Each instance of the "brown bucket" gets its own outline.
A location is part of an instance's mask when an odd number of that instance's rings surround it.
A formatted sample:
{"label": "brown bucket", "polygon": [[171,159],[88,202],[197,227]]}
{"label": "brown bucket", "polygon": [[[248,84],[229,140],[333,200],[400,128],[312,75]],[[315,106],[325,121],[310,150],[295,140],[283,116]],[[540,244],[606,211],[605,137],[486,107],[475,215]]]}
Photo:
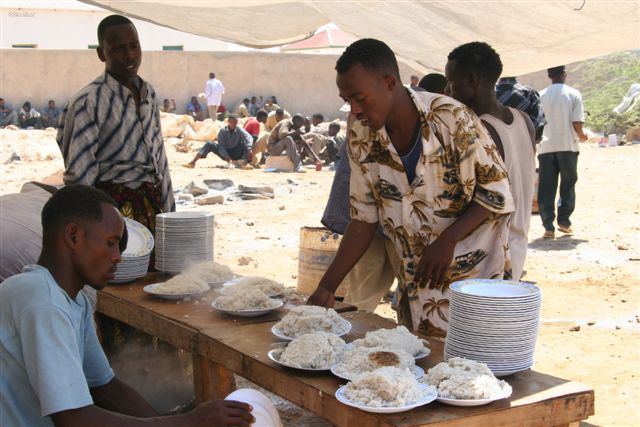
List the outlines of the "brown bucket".
{"label": "brown bucket", "polygon": [[[300,239],[298,265],[297,289],[301,292],[308,295],[314,292],[320,280],[335,257],[338,248],[341,240],[341,236],[325,228],[319,227],[302,227],[300,231]],[[343,280],[336,293],[336,296],[344,296],[346,287],[348,284],[348,277]]]}

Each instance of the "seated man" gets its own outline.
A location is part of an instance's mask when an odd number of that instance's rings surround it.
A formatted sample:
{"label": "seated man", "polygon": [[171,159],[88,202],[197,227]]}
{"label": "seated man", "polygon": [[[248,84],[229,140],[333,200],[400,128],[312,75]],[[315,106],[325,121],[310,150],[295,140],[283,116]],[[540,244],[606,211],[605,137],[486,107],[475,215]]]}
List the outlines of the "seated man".
{"label": "seated man", "polygon": [[236,115],[230,115],[228,119],[228,124],[219,131],[217,138],[217,143],[209,141],[201,148],[191,162],[185,164],[184,166],[188,168],[194,168],[197,160],[201,158],[206,158],[211,151],[229,164],[233,161],[243,160],[249,163],[253,160],[251,148],[253,144],[252,136],[244,129],[237,126],[238,122]]}
{"label": "seated man", "polygon": [[268,112],[268,116],[265,125],[265,129],[269,132],[274,129],[279,122],[284,119],[291,119],[291,115],[286,111],[280,108],[273,111]]}
{"label": "seated man", "polygon": [[300,115],[296,115],[291,119],[284,119],[280,121],[270,133],[268,140],[267,151],[270,156],[277,156],[285,152],[291,161],[296,172],[302,171],[300,163],[300,156],[295,142],[301,140],[302,133],[301,129],[304,124],[304,118]]}
{"label": "seated man", "polygon": [[254,421],[250,405],[231,401],[213,401],[202,404],[189,413],[163,418],[132,388],[116,378],[97,339],[90,305],[85,295],[79,292],[85,283],[96,289],[101,289],[112,279],[126,242],[122,239],[125,226],[116,204],[110,197],[95,188],[81,185],[70,185],[60,190],[49,199],[42,210],[43,244],[38,264],[26,266],[23,271],[0,284],[0,368],[3,378],[0,384],[0,411],[4,425],[11,426],[140,426],[149,424],[205,426],[248,426]]}
{"label": "seated man", "polygon": [[249,98],[244,98],[242,103],[236,108],[235,115],[239,118],[243,118],[250,117],[251,115],[249,111],[250,102]]}
{"label": "seated man", "polygon": [[171,113],[175,114],[176,112],[175,100],[164,99],[162,107],[160,107],[160,111],[166,113]]}
{"label": "seated man", "polygon": [[27,101],[23,105],[18,114],[18,118],[19,126],[24,129],[31,127],[38,129],[42,128],[41,116],[39,112],[31,107],[31,103]]}
{"label": "seated man", "polygon": [[18,122],[17,113],[7,105],[5,103],[4,99],[0,97],[0,126],[3,127],[10,125],[17,126]]}
{"label": "seated man", "polygon": [[253,139],[252,154],[254,160],[250,163],[254,166],[265,163],[267,144],[270,133],[266,131],[267,130],[259,125],[261,124],[265,125],[268,115],[266,111],[260,110],[255,118],[251,118],[245,122],[244,127],[251,135]]}
{"label": "seated man", "polygon": [[268,113],[276,110],[281,108],[277,103],[276,97],[274,96],[270,96],[262,107],[262,109],[268,112]]}
{"label": "seated man", "polygon": [[327,141],[325,146],[323,150],[319,153],[320,157],[325,159],[326,162],[337,162],[338,158],[338,154],[346,141],[346,136],[340,133],[341,128],[339,123],[334,122],[329,124],[328,135]]}
{"label": "seated man", "polygon": [[42,114],[42,124],[44,128],[50,128],[48,127],[56,128],[58,127],[61,114],[61,110],[55,106],[55,100],[49,100],[47,108],[45,108]]}
{"label": "seated man", "polygon": [[249,107],[249,112],[251,116],[255,117],[260,109],[260,105],[258,103],[257,97],[252,95]]}
{"label": "seated man", "polygon": [[205,118],[205,114],[196,96],[192,96],[191,101],[187,105],[187,114],[192,116],[196,121],[203,121]]}

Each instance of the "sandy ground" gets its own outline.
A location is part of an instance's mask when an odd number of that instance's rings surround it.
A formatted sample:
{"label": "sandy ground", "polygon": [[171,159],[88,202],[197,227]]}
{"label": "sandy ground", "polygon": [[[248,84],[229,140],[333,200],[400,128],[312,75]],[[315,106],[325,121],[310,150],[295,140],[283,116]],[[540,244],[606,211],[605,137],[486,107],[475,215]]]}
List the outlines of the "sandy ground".
{"label": "sandy ground", "polygon": [[[640,426],[640,310],[639,301],[640,265],[640,145],[601,149],[591,142],[583,145],[579,160],[579,180],[577,186],[577,209],[573,216],[575,235],[550,241],[540,241],[543,230],[539,217],[533,216],[525,279],[536,282],[543,290],[542,324],[534,370],[588,384],[596,390],[596,413],[584,425],[621,426]],[[209,157],[192,170],[179,166],[193,156],[169,150],[174,188],[180,188],[195,179],[229,178],[236,184],[274,186],[276,198],[269,200],[239,201],[199,208],[216,212],[215,256],[217,261],[228,264],[241,273],[262,275],[282,281],[290,286],[296,286],[299,231],[301,226],[318,226],[334,174],[328,171],[284,174],[221,169],[222,162]],[[33,150],[43,150],[48,153],[55,143],[52,132],[0,130],[0,194],[18,191],[22,183],[29,180],[40,180],[63,168],[61,160],[4,163],[13,150],[33,154]],[[320,426],[325,423],[281,402],[278,406],[283,410],[287,425]],[[377,311],[384,316],[394,316],[388,305],[381,305]],[[580,326],[580,331],[569,331],[575,326]]]}

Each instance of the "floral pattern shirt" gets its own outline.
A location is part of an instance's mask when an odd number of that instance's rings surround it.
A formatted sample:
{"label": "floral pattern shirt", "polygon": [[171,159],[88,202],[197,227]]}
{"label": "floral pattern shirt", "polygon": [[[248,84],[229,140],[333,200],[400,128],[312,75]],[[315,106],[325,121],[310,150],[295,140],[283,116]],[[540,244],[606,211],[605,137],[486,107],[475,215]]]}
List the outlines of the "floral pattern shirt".
{"label": "floral pattern shirt", "polygon": [[[418,110],[420,119],[422,151],[413,182],[409,183],[403,164],[384,127],[377,132],[359,122],[354,123],[349,135],[348,152],[351,166],[350,197],[351,219],[372,223],[380,222],[386,236],[393,241],[402,262],[398,298],[408,297],[414,329],[436,336],[445,336],[448,324],[449,283],[470,278],[485,278],[502,279],[504,274],[510,270],[508,255],[508,221],[514,206],[505,167],[492,140],[476,115],[464,105],[446,96],[407,89]],[[443,286],[428,285],[421,289],[414,281],[414,275],[424,249],[463,214],[472,201],[491,211],[491,215],[469,235],[458,242]]]}

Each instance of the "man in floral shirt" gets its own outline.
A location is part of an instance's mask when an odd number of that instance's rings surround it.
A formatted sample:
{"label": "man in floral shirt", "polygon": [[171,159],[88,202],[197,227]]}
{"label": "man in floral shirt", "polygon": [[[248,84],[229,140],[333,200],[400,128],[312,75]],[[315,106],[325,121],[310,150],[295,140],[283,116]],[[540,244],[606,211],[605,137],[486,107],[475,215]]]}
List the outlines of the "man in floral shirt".
{"label": "man in floral shirt", "polygon": [[425,92],[415,92],[401,84],[396,57],[387,45],[378,40],[362,39],[349,46],[337,62],[337,84],[341,97],[348,102],[357,119],[349,134],[348,153],[352,171],[350,188],[351,220],[334,261],[325,274],[310,299],[310,304],[333,306],[335,289],[368,247],[379,223],[393,243],[402,262],[396,306],[400,323],[435,336],[445,336],[448,324],[449,286],[454,281],[472,278],[502,279],[505,272],[510,269],[507,250],[508,220],[514,208],[505,167],[493,142],[475,114],[462,104],[448,97]]}

